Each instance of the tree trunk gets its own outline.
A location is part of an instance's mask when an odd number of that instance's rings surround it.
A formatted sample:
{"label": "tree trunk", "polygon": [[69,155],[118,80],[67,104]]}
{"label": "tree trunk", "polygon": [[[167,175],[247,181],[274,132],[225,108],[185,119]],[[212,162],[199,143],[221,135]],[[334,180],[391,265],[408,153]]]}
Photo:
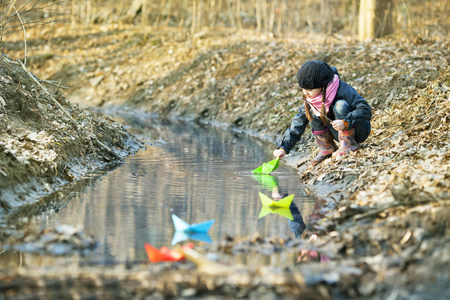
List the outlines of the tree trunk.
{"label": "tree trunk", "polygon": [[196,32],[197,26],[196,21],[197,23],[197,10],[198,0],[193,0],[192,3],[192,19],[191,30],[191,34],[197,33]]}
{"label": "tree trunk", "polygon": [[328,35],[332,33],[333,20],[333,16],[330,7],[330,1],[328,0],[322,0],[320,4],[321,14],[321,22],[322,32],[326,33]]}
{"label": "tree trunk", "polygon": [[392,20],[393,0],[360,0],[359,20],[359,24],[358,29],[359,29],[358,38],[362,41],[368,39],[372,39],[383,36],[389,34],[393,32]]}
{"label": "tree trunk", "polygon": [[77,17],[76,10],[76,0],[72,0],[71,13],[71,23],[73,27],[76,23],[76,18],[77,20],[76,15]]}
{"label": "tree trunk", "polygon": [[236,29],[236,23],[234,15],[232,9],[232,5],[230,0],[227,0],[227,4],[229,17],[232,28]]}
{"label": "tree trunk", "polygon": [[[301,1],[294,1],[293,4],[293,8],[292,12],[294,13],[295,27],[296,30],[299,30],[301,26],[301,5],[302,4]],[[288,2],[291,4],[292,4],[292,2]]]}
{"label": "tree trunk", "polygon": [[261,21],[261,9],[262,3],[261,5],[261,0],[254,0],[256,12],[256,28],[258,32],[261,32],[262,28]]}
{"label": "tree trunk", "polygon": [[283,32],[283,24],[285,16],[287,13],[287,5],[286,0],[282,0],[281,7],[278,12],[277,30],[277,34],[282,34]]}
{"label": "tree trunk", "polygon": [[[143,13],[142,12],[142,10],[144,3],[148,0],[133,0],[131,4],[130,6],[129,4],[125,17],[125,21],[131,23],[137,17],[139,12]],[[118,2],[120,3],[124,3],[125,5],[125,2]]]}
{"label": "tree trunk", "polygon": [[164,23],[165,23],[166,26],[168,26],[170,22],[172,9],[172,1],[174,0],[169,0],[168,5],[167,11],[167,15]]}
{"label": "tree trunk", "polygon": [[210,0],[209,11],[208,22],[208,26],[210,27],[214,27],[215,13],[215,0]]}
{"label": "tree trunk", "polygon": [[273,0],[271,9],[269,25],[269,32],[273,33],[273,29],[275,17],[276,12],[277,0]]}
{"label": "tree trunk", "polygon": [[86,14],[85,25],[87,25],[91,24],[92,16],[92,2],[93,1],[89,0],[87,1],[86,2]]}
{"label": "tree trunk", "polygon": [[[165,10],[166,2],[166,0],[163,0],[158,10],[157,11],[157,16],[154,21],[152,25],[156,27],[159,24]],[[145,4],[144,5],[142,9],[142,13],[144,16],[144,11],[147,15],[147,1],[144,1]],[[145,6],[145,11],[144,9]],[[144,18],[143,19],[144,21]]]}
{"label": "tree trunk", "polygon": [[268,32],[268,23],[269,25],[268,20],[267,4],[267,0],[261,0],[263,1],[262,5],[263,15],[264,28],[265,32]]}
{"label": "tree trunk", "polygon": [[351,5],[351,20],[350,24],[352,39],[355,39],[358,33],[357,19],[358,13],[358,0],[352,0]]}
{"label": "tree trunk", "polygon": [[[313,6],[312,0],[307,0],[306,3],[306,8],[305,12],[306,12],[305,20],[309,28],[310,33],[311,32],[314,32],[314,25],[311,17],[314,17],[314,11],[312,8],[312,4]],[[362,1],[364,0],[360,0]]]}
{"label": "tree trunk", "polygon": [[237,18],[237,25],[239,29],[242,29],[243,25],[242,27],[241,14],[241,0],[237,0],[236,14]]}
{"label": "tree trunk", "polygon": [[141,13],[141,24],[142,26],[146,26],[147,24],[147,14],[148,16],[147,9],[147,0],[144,0],[142,4]]}
{"label": "tree trunk", "polygon": [[197,5],[197,11],[196,15],[197,19],[196,23],[197,25],[197,31],[200,31],[202,27],[202,18],[203,4],[203,0],[198,0]]}

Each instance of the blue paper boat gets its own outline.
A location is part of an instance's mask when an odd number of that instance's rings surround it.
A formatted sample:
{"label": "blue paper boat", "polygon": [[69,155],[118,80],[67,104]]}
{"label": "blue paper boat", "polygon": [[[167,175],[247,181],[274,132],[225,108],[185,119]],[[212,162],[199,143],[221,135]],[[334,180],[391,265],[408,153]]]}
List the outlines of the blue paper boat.
{"label": "blue paper boat", "polygon": [[197,223],[189,224],[187,223],[172,213],[172,217],[176,232],[177,231],[183,232],[198,233],[207,233],[210,228],[215,221],[214,219],[196,224]]}

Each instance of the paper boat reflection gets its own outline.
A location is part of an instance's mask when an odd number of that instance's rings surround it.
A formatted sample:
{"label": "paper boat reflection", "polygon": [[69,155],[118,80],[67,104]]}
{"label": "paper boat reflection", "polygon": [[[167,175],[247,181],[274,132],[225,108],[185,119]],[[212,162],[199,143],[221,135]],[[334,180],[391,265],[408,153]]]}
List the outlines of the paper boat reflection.
{"label": "paper boat reflection", "polygon": [[180,261],[185,259],[182,249],[183,250],[187,248],[193,249],[193,243],[190,243],[182,246],[180,250],[174,249],[168,249],[168,248],[164,246],[159,249],[147,243],[144,244],[147,255],[150,261],[150,262],[154,263],[164,261]]}
{"label": "paper boat reflection", "polygon": [[208,233],[185,232],[180,231],[176,231],[173,237],[171,244],[174,245],[178,243],[189,239],[192,240],[199,241],[211,244],[212,240]]}
{"label": "paper boat reflection", "polygon": [[267,174],[252,174],[252,178],[260,183],[263,189],[272,190],[277,189],[278,187],[278,180],[277,178]]}
{"label": "paper boat reflection", "polygon": [[203,222],[196,224],[198,223],[189,224],[178,217],[172,213],[172,217],[175,228],[176,231],[189,232],[193,232],[204,233],[208,232],[208,231],[214,222],[215,221],[214,219]]}
{"label": "paper boat reflection", "polygon": [[289,208],[273,207],[267,207],[263,206],[261,209],[258,219],[262,218],[269,214],[274,213],[278,214],[291,220],[293,220],[294,219],[292,214]]}
{"label": "paper boat reflection", "polygon": [[189,224],[178,217],[172,213],[172,218],[176,232],[172,240],[172,245],[185,240],[189,239],[206,242],[208,243],[212,243],[212,241],[207,232],[208,232],[210,228],[215,221],[214,219],[203,222],[196,224],[198,223]]}
{"label": "paper boat reflection", "polygon": [[293,220],[293,216],[291,210],[289,208],[292,202],[295,195],[290,195],[278,201],[275,201],[259,191],[259,195],[263,206],[257,219],[264,217],[269,214],[274,213],[278,214],[291,220]]}
{"label": "paper boat reflection", "polygon": [[291,204],[295,195],[293,194],[281,199],[282,200],[276,201],[275,201],[270,198],[264,194],[260,192],[259,191],[259,195],[263,206],[267,207],[271,207],[288,208]]}

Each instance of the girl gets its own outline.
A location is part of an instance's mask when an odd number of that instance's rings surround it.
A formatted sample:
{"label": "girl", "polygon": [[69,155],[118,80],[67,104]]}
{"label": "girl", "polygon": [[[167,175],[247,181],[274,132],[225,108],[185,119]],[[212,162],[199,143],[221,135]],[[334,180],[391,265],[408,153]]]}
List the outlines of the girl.
{"label": "girl", "polygon": [[[371,130],[370,120],[372,115],[371,108],[364,98],[353,88],[339,79],[339,74],[335,68],[322,61],[314,60],[305,62],[297,73],[297,83],[303,91],[304,106],[300,107],[298,114],[294,118],[290,126],[285,132],[278,149],[274,150],[273,155],[281,159],[285,156],[300,139],[305,130],[307,123],[311,122],[312,131],[319,146],[319,154],[311,161],[311,165],[315,166],[330,156],[337,157],[359,149],[358,144],[366,140]],[[339,141],[339,149],[335,144],[334,140]]]}

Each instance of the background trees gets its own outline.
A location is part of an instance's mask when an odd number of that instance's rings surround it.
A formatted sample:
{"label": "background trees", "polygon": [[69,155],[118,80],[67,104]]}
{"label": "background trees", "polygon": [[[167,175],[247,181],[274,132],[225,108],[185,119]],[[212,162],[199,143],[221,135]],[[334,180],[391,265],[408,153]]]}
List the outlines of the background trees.
{"label": "background trees", "polygon": [[207,29],[225,27],[237,29],[246,29],[278,35],[288,35],[294,32],[308,32],[326,34],[342,34],[361,39],[371,39],[398,31],[405,31],[423,36],[448,35],[448,1],[444,0],[280,0],[162,0],[158,1],[144,0],[73,0],[69,1],[55,0],[18,0],[14,1],[1,1],[1,11],[2,23],[11,22],[9,18],[14,12],[14,5],[22,13],[26,11],[25,21],[29,21],[39,16],[39,21],[48,20],[70,23],[74,26],[84,26],[92,24],[125,23],[153,27],[166,26],[177,27],[192,35],[200,33]]}
{"label": "background trees", "polygon": [[393,25],[393,18],[394,0],[360,0],[359,16],[358,37],[360,40],[371,39],[393,33],[394,30]]}

